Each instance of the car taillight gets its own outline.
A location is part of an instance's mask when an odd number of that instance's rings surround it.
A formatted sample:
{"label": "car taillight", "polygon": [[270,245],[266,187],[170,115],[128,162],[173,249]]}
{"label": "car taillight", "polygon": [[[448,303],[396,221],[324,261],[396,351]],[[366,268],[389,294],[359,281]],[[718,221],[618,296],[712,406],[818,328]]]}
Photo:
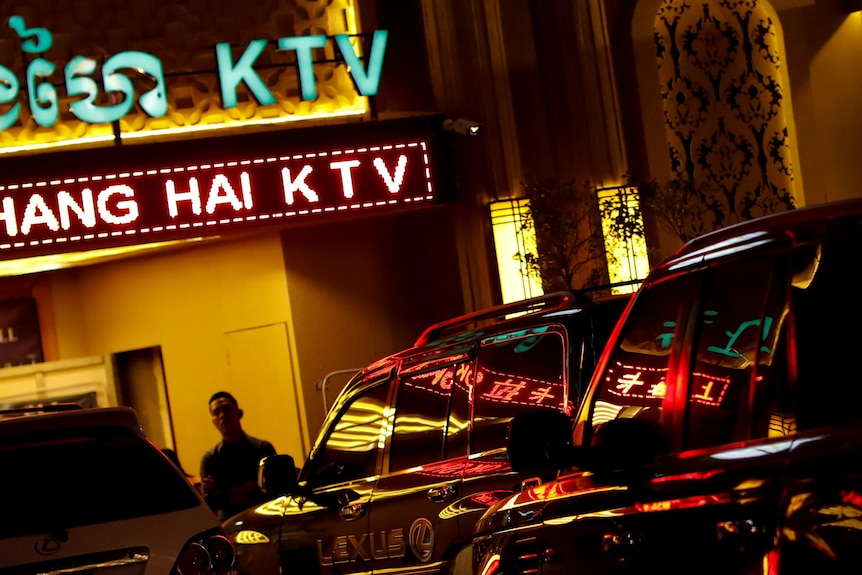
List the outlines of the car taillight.
{"label": "car taillight", "polygon": [[178,558],[170,575],[234,575],[235,552],[232,542],[221,532],[208,532],[188,542]]}

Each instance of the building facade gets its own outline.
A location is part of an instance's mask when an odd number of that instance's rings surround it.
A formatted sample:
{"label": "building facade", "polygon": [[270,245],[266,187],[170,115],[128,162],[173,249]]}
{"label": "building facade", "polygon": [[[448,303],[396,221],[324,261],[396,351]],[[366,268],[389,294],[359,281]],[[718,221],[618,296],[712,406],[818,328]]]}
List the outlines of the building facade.
{"label": "building facade", "polygon": [[[30,0],[5,4],[7,28],[0,32],[0,188],[6,237],[0,239],[0,294],[7,319],[0,342],[7,350],[0,400],[10,403],[91,397],[93,402],[133,404],[155,443],[176,448],[187,469],[218,439],[209,422],[206,399],[221,388],[235,393],[245,410],[247,432],[272,440],[278,450],[302,460],[333,397],[352,370],[409,345],[431,323],[496,303],[503,298],[489,206],[524,196],[523,182],[531,178],[577,183],[585,202],[595,203],[597,190],[625,188],[631,180],[667,182],[681,176],[711,185],[696,232],[773,211],[858,196],[857,126],[862,122],[854,57],[862,47],[862,14],[852,0],[565,0],[374,0],[234,2],[81,2],[62,4]],[[652,261],[671,253],[681,242],[644,203],[644,236]],[[54,263],[57,253],[83,261],[74,265]]]}

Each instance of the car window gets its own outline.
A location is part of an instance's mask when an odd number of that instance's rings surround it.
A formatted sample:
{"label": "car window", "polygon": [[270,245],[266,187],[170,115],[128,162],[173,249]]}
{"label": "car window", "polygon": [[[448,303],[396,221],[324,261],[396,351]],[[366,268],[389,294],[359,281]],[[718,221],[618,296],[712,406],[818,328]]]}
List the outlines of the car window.
{"label": "car window", "polygon": [[837,238],[798,254],[796,267],[801,271],[795,275],[791,289],[796,323],[796,348],[798,364],[798,387],[795,391],[799,429],[809,429],[824,425],[862,421],[862,387],[856,375],[860,351],[857,331],[862,323],[862,301],[856,291],[862,276],[858,263],[862,242],[854,229],[846,235],[840,234]]}
{"label": "car window", "polygon": [[472,388],[475,363],[471,361],[458,364],[455,368],[455,373],[453,381],[449,415],[446,428],[445,457],[449,459],[469,454],[470,397],[470,392]]}
{"label": "car window", "polygon": [[449,399],[451,392],[455,368],[451,365],[431,371],[403,376],[400,381],[390,451],[390,472],[408,468],[425,463],[440,461],[443,456],[444,435],[449,409]]}
{"label": "car window", "polygon": [[3,520],[0,524],[0,538],[39,533],[49,533],[65,541],[65,529],[166,513],[195,507],[200,504],[190,484],[161,453],[143,438],[124,428],[68,429],[60,439],[53,433],[38,433],[2,439],[0,443],[0,459],[3,463],[3,470],[0,474],[0,504]]}
{"label": "car window", "polygon": [[695,353],[689,378],[688,406],[684,441],[687,448],[707,447],[748,439],[754,436],[767,437],[768,421],[758,416],[759,425],[751,426],[753,415],[750,400],[761,390],[768,390],[769,395],[777,392],[772,386],[774,377],[781,381],[778,372],[787,374],[777,363],[786,362],[786,357],[775,357],[778,338],[787,310],[786,257],[776,254],[736,261],[701,271],[702,298],[694,328]]}
{"label": "car window", "polygon": [[377,474],[377,464],[379,451],[382,447],[390,421],[388,408],[389,380],[387,379],[359,393],[348,401],[334,420],[322,447],[314,453],[309,474],[309,483],[315,488],[339,482],[369,477]]}
{"label": "car window", "polygon": [[546,326],[520,332],[494,337],[483,341],[477,356],[477,372],[475,377],[472,446],[472,453],[505,447],[508,422],[517,414],[538,409],[556,409],[569,413],[572,408],[569,402],[565,373],[567,356],[563,334],[557,329]]}
{"label": "car window", "polygon": [[639,303],[628,316],[621,335],[609,358],[604,375],[593,401],[590,419],[592,429],[596,429],[612,419],[623,418],[638,418],[659,422],[662,404],[666,394],[666,376],[680,305],[688,288],[688,281],[683,277],[676,281],[666,281],[653,285],[639,294]]}

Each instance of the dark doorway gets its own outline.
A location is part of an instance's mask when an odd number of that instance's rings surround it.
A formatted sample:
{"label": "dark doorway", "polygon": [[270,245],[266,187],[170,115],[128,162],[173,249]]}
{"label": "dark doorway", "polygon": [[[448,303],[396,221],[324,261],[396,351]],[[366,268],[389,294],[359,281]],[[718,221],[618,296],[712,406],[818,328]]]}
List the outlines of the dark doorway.
{"label": "dark doorway", "polygon": [[176,448],[175,443],[165,375],[160,346],[115,353],[114,358],[117,380],[118,403],[135,409],[143,429],[148,438],[160,448]]}

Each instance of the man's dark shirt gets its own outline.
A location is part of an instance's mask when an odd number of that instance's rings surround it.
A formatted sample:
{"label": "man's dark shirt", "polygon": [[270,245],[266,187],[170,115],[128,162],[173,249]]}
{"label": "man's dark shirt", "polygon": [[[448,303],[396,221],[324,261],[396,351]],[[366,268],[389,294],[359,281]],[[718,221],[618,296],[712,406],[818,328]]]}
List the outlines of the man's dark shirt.
{"label": "man's dark shirt", "polygon": [[244,434],[241,442],[235,446],[222,441],[203,455],[200,469],[201,477],[211,476],[215,479],[216,489],[205,497],[212,510],[218,514],[220,520],[225,520],[254,504],[265,501],[267,497],[257,488],[252,494],[253,502],[247,505],[229,505],[228,500],[230,489],[248,481],[257,482],[257,469],[261,458],[276,454],[274,446],[268,441]]}

